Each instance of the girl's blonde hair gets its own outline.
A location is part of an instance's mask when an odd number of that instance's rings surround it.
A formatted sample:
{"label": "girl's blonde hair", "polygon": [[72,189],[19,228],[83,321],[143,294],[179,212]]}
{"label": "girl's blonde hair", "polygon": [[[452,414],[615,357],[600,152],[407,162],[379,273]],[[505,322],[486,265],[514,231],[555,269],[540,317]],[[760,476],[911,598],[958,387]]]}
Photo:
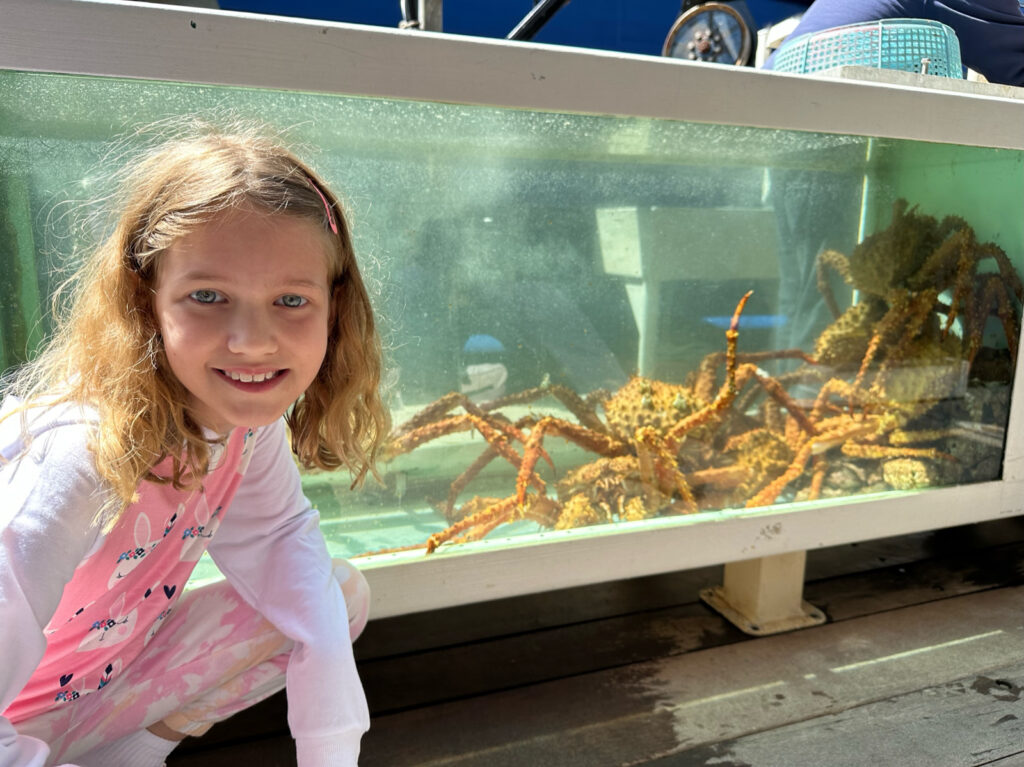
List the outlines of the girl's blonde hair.
{"label": "girl's blonde hair", "polygon": [[[187,409],[188,393],[170,371],[154,311],[153,298],[160,255],[174,242],[222,212],[242,206],[307,219],[321,227],[330,246],[331,315],[327,353],[316,378],[286,416],[294,452],[303,467],[330,470],[345,465],[353,474],[355,487],[370,470],[390,420],[380,397],[381,350],[370,301],[354,256],[349,229],[339,203],[316,174],[285,147],[254,132],[224,133],[208,130],[191,137],[169,141],[146,154],[124,175],[115,230],[67,283],[69,312],[57,318],[57,330],[41,355],[19,373],[12,388],[29,406],[67,401],[87,403],[99,413],[98,427],[91,447],[99,474],[109,483],[114,498],[102,511],[104,527],[109,530],[136,496],[139,483],[146,480],[186,489],[197,489],[210,461],[210,443]],[[170,474],[155,475],[154,466],[170,457]]]}

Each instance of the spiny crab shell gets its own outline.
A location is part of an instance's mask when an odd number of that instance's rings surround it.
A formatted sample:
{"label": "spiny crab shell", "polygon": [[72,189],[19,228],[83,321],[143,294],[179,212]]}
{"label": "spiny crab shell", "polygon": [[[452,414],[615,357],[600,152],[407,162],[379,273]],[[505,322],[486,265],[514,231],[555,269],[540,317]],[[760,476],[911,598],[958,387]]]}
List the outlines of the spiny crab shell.
{"label": "spiny crab shell", "polygon": [[966,221],[958,217],[948,216],[940,222],[930,215],[918,213],[916,205],[911,207],[905,199],[898,199],[893,204],[892,220],[888,227],[871,234],[855,247],[849,259],[849,271],[854,285],[857,289],[876,296],[885,297],[895,288],[920,288],[921,271],[927,260],[954,230],[967,227]]}
{"label": "spiny crab shell", "polygon": [[672,384],[657,380],[639,377],[633,377],[602,404],[609,429],[622,440],[631,440],[637,429],[649,426],[662,435],[682,419],[698,411],[707,404],[696,397],[691,389],[681,384]]}

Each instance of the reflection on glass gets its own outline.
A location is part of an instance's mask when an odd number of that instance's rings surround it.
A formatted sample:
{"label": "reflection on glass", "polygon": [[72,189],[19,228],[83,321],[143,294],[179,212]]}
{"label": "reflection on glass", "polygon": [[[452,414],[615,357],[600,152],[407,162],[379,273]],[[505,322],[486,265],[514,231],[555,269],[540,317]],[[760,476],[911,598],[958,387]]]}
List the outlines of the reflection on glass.
{"label": "reflection on glass", "polygon": [[388,388],[396,428],[380,467],[382,483],[353,494],[344,475],[309,475],[304,482],[336,554],[345,555],[563,528],[632,524],[634,520],[998,479],[1020,319],[1024,228],[1022,152],[862,137],[273,91],[3,72],[0,78],[0,335],[0,366],[9,368],[33,352],[46,329],[45,307],[64,262],[101,234],[105,173],[134,147],[132,136],[109,148],[135,126],[194,112],[256,118],[283,130],[347,201],[364,272],[374,286],[389,357]]}

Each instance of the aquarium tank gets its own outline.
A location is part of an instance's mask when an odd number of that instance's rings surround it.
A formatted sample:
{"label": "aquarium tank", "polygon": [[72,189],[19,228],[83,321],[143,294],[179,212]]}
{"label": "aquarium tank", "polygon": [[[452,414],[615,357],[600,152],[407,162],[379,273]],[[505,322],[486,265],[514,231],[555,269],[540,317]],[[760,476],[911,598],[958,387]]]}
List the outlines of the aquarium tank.
{"label": "aquarium tank", "polygon": [[474,540],[512,540],[551,530],[590,531],[666,518],[739,513],[745,509],[982,482],[1000,478],[1024,291],[1024,170],[1021,151],[868,136],[319,93],[0,70],[0,365],[7,371],[33,356],[50,328],[49,296],[79,258],[105,231],[110,172],[142,140],[186,115],[259,120],[281,135],[340,194],[353,228],[357,256],[371,289],[386,353],[384,388],[394,426],[378,465],[379,476],[355,491],[344,473],[310,473],[303,480],[334,555],[356,557],[395,550],[437,554]]}

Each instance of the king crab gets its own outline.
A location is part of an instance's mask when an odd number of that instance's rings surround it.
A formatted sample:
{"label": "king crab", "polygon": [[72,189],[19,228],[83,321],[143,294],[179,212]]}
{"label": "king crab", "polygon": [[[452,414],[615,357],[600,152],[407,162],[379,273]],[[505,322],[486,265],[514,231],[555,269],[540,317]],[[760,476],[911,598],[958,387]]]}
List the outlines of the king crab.
{"label": "king crab", "polygon": [[[929,444],[957,434],[957,428],[915,428],[938,404],[957,397],[981,348],[985,323],[994,312],[1003,326],[1012,365],[1019,338],[1019,306],[1024,298],[1024,286],[1004,251],[993,243],[979,243],[972,228],[962,219],[951,215],[940,222],[897,199],[890,226],[864,239],[849,258],[835,251],[824,251],[818,260],[818,285],[836,320],[817,338],[817,361],[838,371],[857,370],[852,381],[836,376],[823,384],[809,416],[817,431],[804,437],[789,467],[747,502],[749,507],[773,504],[781,492],[805,472],[808,461],[813,463],[808,499],[816,499],[827,468],[825,454],[834,447],[850,458],[956,461],[955,457]],[[860,296],[858,302],[841,314],[826,277],[826,266],[834,269]],[[990,259],[998,272],[979,273],[979,266]],[[952,333],[957,317],[962,321],[962,332]]]}
{"label": "king crab", "polygon": [[[1024,286],[1004,251],[993,243],[979,243],[973,229],[960,217],[948,216],[941,221],[920,213],[901,198],[894,203],[891,225],[873,234],[857,245],[849,258],[834,250],[823,251],[817,262],[818,287],[836,319],[820,336],[815,349],[818,362],[840,368],[859,362],[855,388],[867,381],[872,364],[879,363],[872,377],[876,395],[883,395],[887,373],[895,366],[920,364],[944,357],[956,357],[972,363],[981,348],[984,326],[993,311],[1003,325],[1011,360],[1015,359],[1019,336],[1019,316],[1012,299],[1019,305],[1024,301]],[[826,276],[826,268],[833,268],[859,295],[858,303],[841,313]],[[999,272],[979,274],[978,267],[990,259]],[[958,317],[964,327],[958,337],[951,332]],[[948,305],[940,298],[950,292]]]}
{"label": "king crab", "polygon": [[[785,357],[814,361],[798,350],[737,355],[738,323],[749,292],[738,303],[726,333],[727,351],[705,357],[692,384],[673,384],[636,376],[612,395],[600,390],[583,397],[564,386],[542,386],[477,406],[456,392],[445,396],[397,429],[387,452],[392,457],[442,435],[475,428],[489,444],[477,460],[452,483],[445,511],[457,520],[445,530],[430,536],[426,544],[428,554],[444,543],[479,539],[501,524],[526,517],[556,529],[617,520],[640,519],[664,513],[693,513],[700,507],[692,489],[700,484],[725,489],[768,481],[789,462],[767,459],[761,454],[778,454],[778,438],[727,441],[725,451],[735,462],[724,466],[710,465],[723,454],[708,445],[743,385],[754,379],[808,434],[815,431],[809,419],[778,384],[754,363],[762,359]],[[556,435],[598,456],[569,473],[557,485],[557,498],[551,497],[535,470],[538,460],[550,460],[543,448],[545,437]],[[517,468],[515,493],[504,498],[473,498],[455,512],[455,499],[484,467],[499,455]],[[575,417],[575,421],[551,415],[512,423],[497,410],[511,404],[531,402],[547,395],[556,397]],[[716,374],[724,363],[726,378],[715,393]],[[686,455],[680,455],[689,437],[695,445]],[[465,413],[449,414],[459,405]],[[514,443],[523,444],[521,456]]]}

